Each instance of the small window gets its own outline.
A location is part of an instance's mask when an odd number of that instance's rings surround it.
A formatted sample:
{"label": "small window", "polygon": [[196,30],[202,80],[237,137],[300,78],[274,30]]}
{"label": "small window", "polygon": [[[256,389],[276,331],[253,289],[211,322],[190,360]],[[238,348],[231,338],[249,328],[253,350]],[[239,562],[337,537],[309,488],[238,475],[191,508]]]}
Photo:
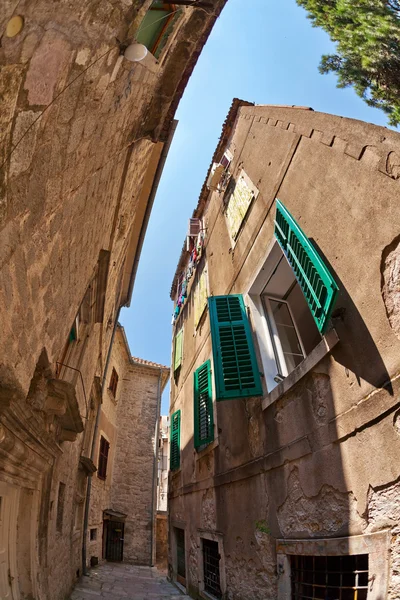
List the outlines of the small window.
{"label": "small window", "polygon": [[194,445],[196,449],[200,449],[213,441],[214,437],[213,410],[211,376],[211,365],[209,359],[194,372]]}
{"label": "small window", "polygon": [[117,389],[118,383],[118,375],[115,369],[116,368],[113,368],[110,380],[109,389],[115,398]]}
{"label": "small window", "polygon": [[98,478],[105,480],[106,478],[108,457],[110,445],[108,441],[101,435],[100,442],[98,469],[97,474]]}
{"label": "small window", "polygon": [[170,467],[171,471],[179,469],[180,465],[180,431],[181,411],[179,410],[174,412],[171,418],[170,441]]}
{"label": "small window", "polygon": [[292,591],[291,600],[321,599],[326,600],[366,600],[368,593],[368,554],[361,555],[335,556],[290,556],[292,580]]}
{"label": "small window", "polygon": [[213,296],[208,298],[210,314],[212,346],[213,352],[214,376],[217,400],[223,400],[262,395],[262,388],[257,361],[255,353],[251,329],[242,295]]}
{"label": "small window", "polygon": [[59,483],[58,494],[57,507],[56,526],[57,532],[62,533],[63,525],[63,519],[65,499],[65,491],[66,485],[62,482]]}
{"label": "small window", "polygon": [[174,346],[174,373],[176,373],[179,368],[180,368],[182,364],[183,352],[183,328],[178,331],[175,337]]}
{"label": "small window", "polygon": [[90,529],[90,541],[94,541],[97,540],[97,528],[94,528]]}
{"label": "small window", "polygon": [[272,246],[268,257],[249,291],[249,297],[252,304],[252,313],[258,338],[261,357],[263,363],[266,385],[269,392],[295,369],[321,341],[321,335],[327,328],[337,295],[338,288],[327,268],[313,246],[284,206],[277,199],[275,229],[275,242]]}
{"label": "small window", "polygon": [[243,169],[235,181],[233,176],[228,187],[225,213],[229,232],[233,241],[236,241],[243,223],[251,204],[258,194],[258,190],[251,181]]}
{"label": "small window", "polygon": [[222,599],[222,594],[220,584],[220,569],[219,565],[220,561],[218,542],[206,539],[202,539],[203,561],[204,591],[210,594],[217,599]]}
{"label": "small window", "polygon": [[165,2],[162,0],[154,0],[151,5],[139,27],[136,37],[138,42],[146,46],[151,53],[158,59],[166,43],[174,28],[175,22],[182,12],[172,3]]}
{"label": "small window", "polygon": [[207,289],[207,267],[203,265],[203,267],[196,275],[195,287],[194,292],[194,323],[196,330],[207,306],[207,298],[208,294]]}
{"label": "small window", "polygon": [[174,528],[175,532],[177,560],[177,581],[186,587],[186,572],[185,549],[185,530],[178,528]]}

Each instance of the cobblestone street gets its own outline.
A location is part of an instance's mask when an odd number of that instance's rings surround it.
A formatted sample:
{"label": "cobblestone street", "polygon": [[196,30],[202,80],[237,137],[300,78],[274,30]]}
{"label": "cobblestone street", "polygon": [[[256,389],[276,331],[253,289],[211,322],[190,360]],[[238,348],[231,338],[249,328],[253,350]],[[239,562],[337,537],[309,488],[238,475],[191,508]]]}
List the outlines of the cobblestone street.
{"label": "cobblestone street", "polygon": [[154,567],[141,567],[125,564],[114,564],[108,563],[97,568],[91,569],[89,577],[82,577],[77,584],[69,600],[94,600],[98,598],[105,598],[109,600],[172,600],[177,599],[188,600],[189,596],[183,594],[173,585],[167,581],[165,576]]}

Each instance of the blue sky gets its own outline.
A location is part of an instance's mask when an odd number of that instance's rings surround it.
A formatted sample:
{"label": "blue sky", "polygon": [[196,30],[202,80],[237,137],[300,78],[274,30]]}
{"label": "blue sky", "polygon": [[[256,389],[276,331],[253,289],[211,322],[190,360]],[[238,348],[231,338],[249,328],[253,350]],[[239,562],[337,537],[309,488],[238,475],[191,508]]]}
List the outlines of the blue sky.
{"label": "blue sky", "polygon": [[[188,220],[195,206],[224,122],[233,98],[237,97],[260,104],[290,104],[311,106],[315,110],[363,120],[380,125],[386,125],[386,117],[382,112],[368,107],[351,89],[337,89],[335,75],[319,75],[318,68],[321,54],[333,52],[334,47],[323,30],[312,28],[304,10],[297,6],[295,0],[228,0],[226,5],[209,38],[187,87],[176,116],[179,122],[156,197],[141,257],[130,308],[122,311],[120,319],[125,328],[132,355],[169,365],[171,353],[171,324],[172,304],[169,297],[170,288],[186,233]],[[163,395],[162,414],[168,414],[169,390],[168,385]]]}

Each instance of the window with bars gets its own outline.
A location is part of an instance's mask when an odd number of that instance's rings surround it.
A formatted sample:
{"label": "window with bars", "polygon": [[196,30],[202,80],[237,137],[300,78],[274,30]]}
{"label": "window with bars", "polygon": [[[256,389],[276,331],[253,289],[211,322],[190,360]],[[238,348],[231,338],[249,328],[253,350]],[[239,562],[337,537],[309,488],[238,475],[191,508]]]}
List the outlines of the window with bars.
{"label": "window with bars", "polygon": [[171,415],[170,439],[170,467],[171,471],[179,469],[180,465],[180,430],[181,412],[182,411],[178,410]]}
{"label": "window with bars", "polygon": [[211,364],[209,359],[194,372],[194,445],[197,450],[212,442],[214,438],[214,431],[213,408],[212,397],[211,374]]}
{"label": "window with bars", "polygon": [[111,379],[110,377],[109,389],[115,398],[117,389],[118,384],[118,380],[119,378],[117,372],[115,368],[112,369]]}
{"label": "window with bars", "polygon": [[218,542],[202,538],[203,562],[204,591],[205,591],[218,599],[222,599],[222,594],[220,584],[220,569],[219,565],[220,561]]}
{"label": "window with bars", "polygon": [[108,458],[110,445],[108,441],[101,435],[100,442],[99,457],[97,474],[98,478],[105,480],[106,479]]}
{"label": "window with bars", "polygon": [[216,395],[216,400],[221,400],[262,395],[262,388],[250,325],[242,295],[229,295],[208,297],[210,315]]}
{"label": "window with bars", "polygon": [[368,593],[368,554],[360,555],[336,556],[290,556],[291,566],[292,590],[291,600],[366,600]]}

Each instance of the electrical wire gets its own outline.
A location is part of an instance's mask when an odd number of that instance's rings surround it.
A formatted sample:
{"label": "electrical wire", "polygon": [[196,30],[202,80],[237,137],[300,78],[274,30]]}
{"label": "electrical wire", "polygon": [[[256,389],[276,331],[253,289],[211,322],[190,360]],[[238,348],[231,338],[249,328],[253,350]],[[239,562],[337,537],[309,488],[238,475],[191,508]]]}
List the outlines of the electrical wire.
{"label": "electrical wire", "polygon": [[[87,72],[90,68],[116,48],[116,46],[109,49],[89,65],[82,71],[58,93],[53,99],[30,125],[10,151],[1,164],[0,169],[2,169],[10,159],[12,155],[29,132],[44,114],[58,99],[68,88]],[[135,35],[136,36],[142,31],[162,20],[179,11],[185,10],[182,8],[178,8],[148,25],[142,28],[139,25],[139,28]],[[119,46],[122,46],[129,41],[125,39],[125,42],[121,42]],[[142,26],[144,18],[141,23]]]}

